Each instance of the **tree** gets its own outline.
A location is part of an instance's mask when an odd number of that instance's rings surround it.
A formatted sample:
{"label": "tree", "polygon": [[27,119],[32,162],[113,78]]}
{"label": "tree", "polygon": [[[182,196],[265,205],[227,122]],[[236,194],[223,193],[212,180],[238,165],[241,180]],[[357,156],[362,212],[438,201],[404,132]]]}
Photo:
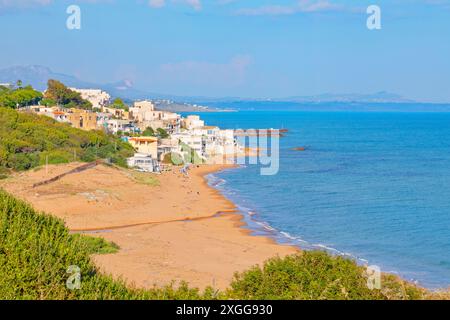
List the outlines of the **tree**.
{"label": "tree", "polygon": [[4,87],[0,88],[0,106],[8,107],[12,108],[21,107],[38,104],[42,99],[43,96],[41,92],[34,90],[31,86],[27,86],[12,90]]}
{"label": "tree", "polygon": [[143,132],[143,136],[154,136],[156,135],[155,132],[152,127],[147,127]]}
{"label": "tree", "polygon": [[57,102],[53,100],[48,98],[43,98],[45,99],[42,99],[40,104],[44,106],[50,107],[55,106],[56,106]]}
{"label": "tree", "polygon": [[48,82],[48,88],[44,96],[45,98],[56,102],[57,104],[67,108],[75,108],[91,110],[93,105],[88,101],[83,99],[80,93],[74,91],[68,88],[62,83],[56,80],[50,79]]}
{"label": "tree", "polygon": [[157,134],[160,138],[164,139],[169,137],[169,135],[166,130],[162,128],[158,128],[157,130]]}
{"label": "tree", "polygon": [[126,111],[130,110],[129,109],[128,104],[127,106],[121,98],[117,98],[113,100],[112,107],[118,109],[122,109]]}

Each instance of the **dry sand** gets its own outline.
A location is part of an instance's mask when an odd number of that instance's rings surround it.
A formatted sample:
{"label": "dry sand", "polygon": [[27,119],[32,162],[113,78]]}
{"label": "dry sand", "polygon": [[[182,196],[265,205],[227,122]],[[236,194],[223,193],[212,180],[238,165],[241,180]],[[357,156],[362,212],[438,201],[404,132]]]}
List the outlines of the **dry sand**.
{"label": "dry sand", "polygon": [[37,209],[53,214],[63,219],[72,231],[87,231],[91,234],[103,237],[118,244],[121,248],[118,253],[94,256],[94,261],[103,272],[122,277],[140,287],[162,286],[168,284],[173,280],[177,281],[185,280],[193,286],[201,288],[211,285],[223,289],[227,287],[235,271],[242,271],[269,258],[277,255],[282,256],[296,252],[295,248],[276,244],[266,237],[250,236],[248,231],[242,228],[241,216],[235,213],[235,206],[217,191],[207,185],[204,175],[229,167],[222,165],[210,165],[191,168],[188,178],[179,173],[178,169],[158,175],[140,174],[156,178],[159,185],[148,185],[136,182],[132,171],[114,168],[101,165],[83,172],[66,176],[51,184],[33,188],[32,184],[48,179],[77,167],[81,164],[49,166],[48,173],[42,169],[19,174],[0,183],[0,187],[29,202]]}

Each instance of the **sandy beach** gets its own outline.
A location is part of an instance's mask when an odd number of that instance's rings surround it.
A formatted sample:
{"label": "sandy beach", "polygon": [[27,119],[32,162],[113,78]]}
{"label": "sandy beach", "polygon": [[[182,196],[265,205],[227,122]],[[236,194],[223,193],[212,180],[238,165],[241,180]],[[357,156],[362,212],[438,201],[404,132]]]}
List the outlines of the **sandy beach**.
{"label": "sandy beach", "polygon": [[282,256],[296,252],[296,248],[276,244],[269,238],[249,235],[249,231],[243,228],[242,216],[235,212],[235,205],[206,183],[205,175],[230,167],[226,165],[209,165],[191,168],[188,176],[184,176],[176,168],[160,175],[144,174],[122,169],[100,165],[80,173],[68,175],[53,183],[33,188],[33,184],[54,177],[77,167],[79,162],[67,165],[49,166],[48,170],[41,169],[18,174],[0,183],[0,187],[32,204],[35,208],[62,218],[70,230],[102,237],[119,245],[120,251],[115,254],[93,256],[94,260],[101,270],[116,277],[123,277],[126,281],[139,287],[160,286],[185,280],[192,286],[201,288],[212,286],[222,289],[227,288],[235,271],[242,271],[269,258],[277,255]]}

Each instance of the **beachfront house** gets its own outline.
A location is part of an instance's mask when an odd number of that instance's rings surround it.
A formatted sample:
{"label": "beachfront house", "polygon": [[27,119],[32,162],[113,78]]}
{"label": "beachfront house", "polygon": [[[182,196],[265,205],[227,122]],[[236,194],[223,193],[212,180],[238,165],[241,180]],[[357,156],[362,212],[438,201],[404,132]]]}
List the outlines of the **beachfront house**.
{"label": "beachfront house", "polygon": [[185,131],[183,132],[178,133],[172,135],[173,138],[178,140],[180,143],[185,145],[195,152],[198,156],[204,160],[204,148],[203,139],[201,135],[195,134],[190,133],[190,132]]}
{"label": "beachfront house", "polygon": [[146,154],[136,153],[134,156],[127,159],[127,163],[128,167],[138,169],[145,172],[160,172],[160,166],[157,160],[151,157],[150,155]]}
{"label": "beachfront house", "polygon": [[239,149],[235,139],[233,130],[222,130],[218,129],[212,130],[207,130],[207,134],[203,135],[205,147],[204,153],[207,158],[224,155],[231,155],[236,153]]}
{"label": "beachfront house", "polygon": [[181,148],[178,139],[172,136],[171,137],[164,139],[160,139],[158,143],[157,152],[159,161],[163,161],[166,155],[170,154],[175,153],[181,154]]}
{"label": "beachfront house", "polygon": [[128,139],[128,141],[133,147],[137,152],[137,153],[149,155],[154,159],[158,159],[158,139],[155,137],[132,137]]}

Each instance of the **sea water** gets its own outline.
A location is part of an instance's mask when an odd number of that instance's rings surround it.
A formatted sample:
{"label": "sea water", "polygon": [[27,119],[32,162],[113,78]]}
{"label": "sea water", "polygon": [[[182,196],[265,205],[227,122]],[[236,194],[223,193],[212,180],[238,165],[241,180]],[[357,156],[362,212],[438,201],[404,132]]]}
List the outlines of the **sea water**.
{"label": "sea water", "polygon": [[[430,288],[441,288],[450,286],[450,113],[341,112],[271,111],[253,111],[201,113],[201,117],[209,124],[232,129],[265,128],[285,128],[290,131],[280,141],[280,168],[278,174],[271,176],[261,176],[258,165],[247,165],[210,176],[210,183],[238,205],[253,233],[268,235],[280,242],[294,244],[305,249],[320,249],[356,259],[359,263],[379,266],[383,272],[391,272]],[[295,147],[304,147],[306,151],[294,151]]]}

